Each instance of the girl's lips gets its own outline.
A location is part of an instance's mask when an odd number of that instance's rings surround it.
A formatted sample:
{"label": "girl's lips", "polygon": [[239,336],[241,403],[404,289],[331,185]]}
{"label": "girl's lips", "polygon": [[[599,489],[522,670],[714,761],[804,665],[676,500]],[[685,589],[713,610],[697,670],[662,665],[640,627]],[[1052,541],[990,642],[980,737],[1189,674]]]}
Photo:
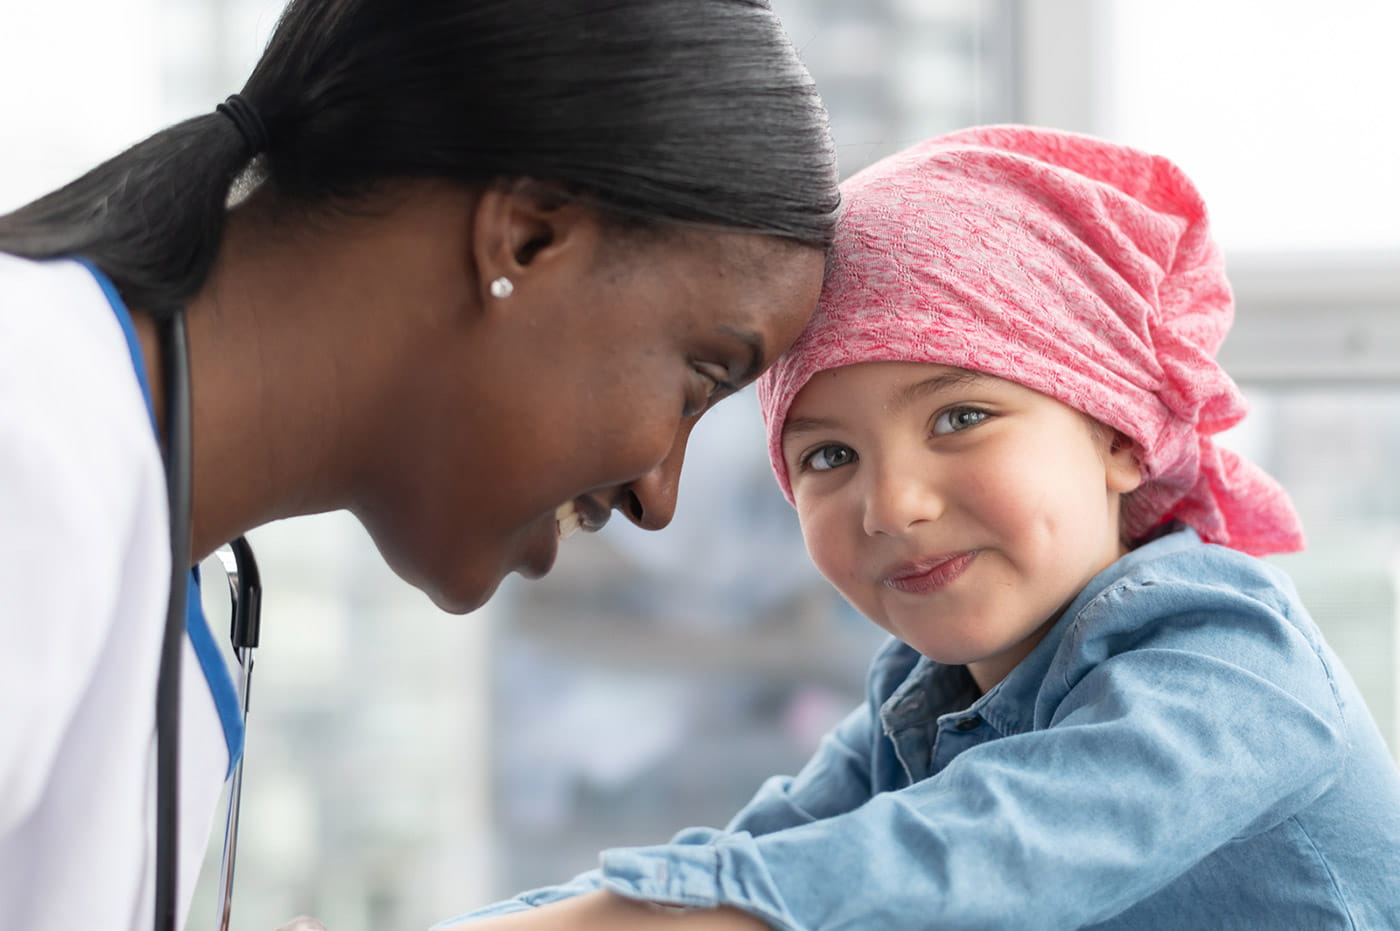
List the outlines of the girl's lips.
{"label": "girl's lips", "polygon": [[950,585],[961,576],[978,554],[977,549],[960,553],[939,556],[917,562],[904,564],[893,569],[884,579],[885,585],[898,591],[913,594],[926,594],[940,590]]}

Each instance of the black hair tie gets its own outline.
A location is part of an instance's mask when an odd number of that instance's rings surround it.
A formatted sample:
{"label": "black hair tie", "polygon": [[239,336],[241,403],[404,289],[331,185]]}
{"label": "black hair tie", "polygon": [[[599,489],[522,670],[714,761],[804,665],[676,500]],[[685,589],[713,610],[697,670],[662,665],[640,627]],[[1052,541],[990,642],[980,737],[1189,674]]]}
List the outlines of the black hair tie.
{"label": "black hair tie", "polygon": [[269,142],[266,128],[251,104],[241,94],[234,94],[216,106],[216,111],[228,117],[233,123],[243,139],[250,159],[267,149]]}

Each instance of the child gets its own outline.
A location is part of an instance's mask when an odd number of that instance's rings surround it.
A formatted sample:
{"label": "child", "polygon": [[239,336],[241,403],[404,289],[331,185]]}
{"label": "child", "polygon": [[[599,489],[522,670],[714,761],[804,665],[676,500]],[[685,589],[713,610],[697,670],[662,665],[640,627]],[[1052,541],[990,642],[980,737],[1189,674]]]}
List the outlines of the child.
{"label": "child", "polygon": [[[616,896],[696,910],[712,919],[729,905],[778,929],[1073,928],[1400,928],[1400,777],[1359,695],[1281,572],[1250,555],[1301,549],[1302,534],[1288,497],[1269,476],[1211,439],[1244,417],[1244,399],[1213,358],[1232,317],[1231,293],[1196,190],[1169,161],[1088,137],[1025,127],[985,127],[934,139],[871,167],[842,186],[846,205],[817,316],[759,385],[774,468],[818,567],[853,605],[896,636],[870,670],[868,702],[836,727],[797,778],[773,778],[724,831],[689,829],[664,846],[604,852],[601,870],[478,914],[502,914],[602,888]],[[516,915],[470,928],[552,927]]]}

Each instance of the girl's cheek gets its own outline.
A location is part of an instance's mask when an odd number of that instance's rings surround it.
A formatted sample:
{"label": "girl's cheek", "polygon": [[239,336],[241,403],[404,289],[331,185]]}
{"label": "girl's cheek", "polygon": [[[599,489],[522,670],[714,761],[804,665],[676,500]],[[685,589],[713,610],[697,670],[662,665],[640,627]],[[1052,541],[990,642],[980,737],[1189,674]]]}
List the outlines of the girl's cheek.
{"label": "girl's cheek", "polygon": [[804,514],[800,513],[799,518],[808,552],[819,571],[839,588],[850,571],[850,546],[845,543],[839,527],[820,515],[810,513]]}

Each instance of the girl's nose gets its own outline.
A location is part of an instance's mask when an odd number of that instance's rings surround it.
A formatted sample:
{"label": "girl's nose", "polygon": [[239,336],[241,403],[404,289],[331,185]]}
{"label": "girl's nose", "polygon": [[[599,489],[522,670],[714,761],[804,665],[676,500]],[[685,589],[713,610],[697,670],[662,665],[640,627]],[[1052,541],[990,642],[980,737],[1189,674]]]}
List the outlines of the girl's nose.
{"label": "girl's nose", "polygon": [[869,535],[882,534],[896,536],[906,532],[918,524],[939,519],[945,511],[946,502],[934,476],[923,466],[891,460],[873,466],[867,459],[864,464],[864,489],[863,529]]}

